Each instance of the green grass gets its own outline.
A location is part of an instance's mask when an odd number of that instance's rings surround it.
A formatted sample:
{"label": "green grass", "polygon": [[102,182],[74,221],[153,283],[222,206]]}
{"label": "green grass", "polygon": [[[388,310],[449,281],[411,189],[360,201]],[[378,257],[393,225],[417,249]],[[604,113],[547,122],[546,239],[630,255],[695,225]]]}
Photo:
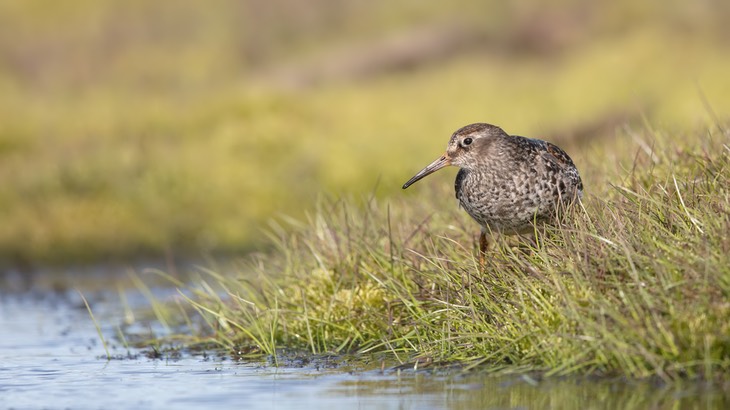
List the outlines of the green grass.
{"label": "green grass", "polygon": [[474,241],[478,227],[457,210],[448,184],[434,182],[418,186],[415,196],[381,201],[374,198],[322,200],[303,222],[290,221],[269,231],[275,250],[270,254],[255,256],[239,275],[210,274],[217,286],[198,287],[192,303],[212,325],[203,334],[232,350],[253,349],[270,355],[283,348],[319,353],[379,353],[413,366],[447,362],[512,371],[516,369],[543,371],[550,375],[583,374],[621,375],[633,378],[658,377],[669,381],[681,378],[724,379],[730,369],[730,241],[726,233],[730,230],[730,147],[727,133],[698,131],[693,147],[680,143],[691,135],[668,136],[655,131],[639,132],[642,144],[655,149],[647,153],[635,145],[633,166],[609,180],[587,180],[587,195],[565,223],[536,231],[538,242],[519,237],[500,240],[481,270],[474,256]]}

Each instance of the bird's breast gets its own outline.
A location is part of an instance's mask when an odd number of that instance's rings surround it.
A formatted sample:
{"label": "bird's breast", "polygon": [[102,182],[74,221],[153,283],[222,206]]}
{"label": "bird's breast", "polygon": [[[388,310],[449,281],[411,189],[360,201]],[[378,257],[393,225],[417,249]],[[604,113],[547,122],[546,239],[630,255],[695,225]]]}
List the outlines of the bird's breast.
{"label": "bird's breast", "polygon": [[572,197],[576,190],[582,189],[582,185],[575,169],[560,169],[543,166],[539,163],[525,163],[523,168],[516,170],[507,169],[501,170],[494,169],[472,170],[461,169],[457,175],[455,183],[456,196],[462,208],[474,219],[483,226],[496,230],[510,232],[518,232],[530,227],[533,220],[548,217],[557,207],[558,203]]}

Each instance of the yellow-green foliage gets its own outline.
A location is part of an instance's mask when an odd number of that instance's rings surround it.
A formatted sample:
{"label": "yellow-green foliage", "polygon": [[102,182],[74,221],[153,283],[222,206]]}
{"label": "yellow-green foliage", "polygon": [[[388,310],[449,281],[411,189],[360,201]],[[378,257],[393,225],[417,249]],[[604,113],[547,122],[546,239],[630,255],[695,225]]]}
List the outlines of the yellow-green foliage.
{"label": "yellow-green foliage", "polygon": [[[171,1],[71,1],[60,4],[28,0],[10,0],[0,5],[0,264],[92,261],[106,256],[125,257],[173,250],[188,251],[241,251],[261,242],[259,226],[277,214],[302,215],[320,193],[361,194],[379,186],[378,197],[393,194],[404,178],[441,150],[450,132],[468,122],[496,122],[512,133],[555,137],[564,145],[584,126],[619,118],[585,135],[612,139],[614,127],[646,115],[656,126],[673,131],[691,129],[711,119],[702,95],[722,118],[730,107],[730,56],[726,52],[727,2],[637,4],[628,0],[604,5],[571,0],[550,6],[468,0],[454,2],[330,1],[222,1],[215,5]],[[461,51],[407,65],[327,75],[326,68],[369,53],[377,61],[379,46],[388,36],[445,26],[458,27],[476,38]],[[610,158],[615,154],[596,143],[571,150],[585,174],[604,172],[588,158],[595,150]],[[289,77],[319,76],[320,83],[289,86]]]}
{"label": "yellow-green foliage", "polygon": [[[633,133],[638,144],[620,154],[635,157],[632,167],[606,180],[586,179],[587,195],[564,223],[535,231],[536,238],[511,238],[498,241],[482,270],[473,257],[474,234],[479,228],[456,208],[449,185],[434,181],[417,186],[417,197],[379,202],[375,199],[323,201],[306,223],[271,230],[275,248],[270,255],[256,257],[240,276],[216,277],[229,296],[250,302],[243,308],[230,307],[217,310],[216,316],[235,324],[239,331],[215,332],[211,337],[232,349],[252,346],[272,354],[279,348],[305,349],[313,352],[385,352],[402,361],[453,360],[496,368],[543,370],[551,374],[592,373],[671,379],[685,377],[726,378],[730,369],[730,239],[730,138],[723,130],[696,137],[645,131]],[[198,300],[209,300],[211,294],[199,291]],[[247,313],[253,305],[257,315]],[[641,146],[654,146],[644,153]]]}

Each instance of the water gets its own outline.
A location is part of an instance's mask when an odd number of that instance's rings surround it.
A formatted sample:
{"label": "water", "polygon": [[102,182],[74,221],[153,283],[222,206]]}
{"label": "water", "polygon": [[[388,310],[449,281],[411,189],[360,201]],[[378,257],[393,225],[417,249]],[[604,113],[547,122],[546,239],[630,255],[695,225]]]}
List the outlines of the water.
{"label": "water", "polygon": [[[128,350],[115,341],[111,352],[117,359],[108,361],[94,325],[77,294],[73,292],[0,293],[0,408],[17,409],[96,409],[155,408],[198,409],[208,407],[246,409],[351,409],[646,409],[730,409],[730,393],[700,384],[663,386],[646,382],[631,383],[614,380],[560,379],[537,380],[523,376],[495,377],[485,374],[437,374],[409,371],[354,370],[347,367],[318,367],[276,368],[255,363],[239,363],[223,355],[184,355],[177,359],[151,359],[135,350]],[[113,295],[96,291],[90,301],[106,338],[113,339],[123,310]],[[140,301],[139,295],[130,294],[128,300]]]}

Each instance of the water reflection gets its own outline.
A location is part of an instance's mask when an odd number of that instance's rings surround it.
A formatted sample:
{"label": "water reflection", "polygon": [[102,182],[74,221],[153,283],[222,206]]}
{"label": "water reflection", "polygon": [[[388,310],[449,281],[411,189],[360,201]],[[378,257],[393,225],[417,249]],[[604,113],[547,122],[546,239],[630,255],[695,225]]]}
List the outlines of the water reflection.
{"label": "water reflection", "polygon": [[722,388],[690,383],[668,386],[663,386],[645,382],[635,382],[577,379],[549,379],[537,382],[519,377],[495,377],[483,374],[475,374],[459,376],[438,376],[411,373],[398,375],[365,377],[354,380],[343,381],[327,392],[331,395],[392,398],[417,397],[424,404],[438,408],[461,409],[483,408],[488,409],[675,409],[730,409],[730,395]]}

